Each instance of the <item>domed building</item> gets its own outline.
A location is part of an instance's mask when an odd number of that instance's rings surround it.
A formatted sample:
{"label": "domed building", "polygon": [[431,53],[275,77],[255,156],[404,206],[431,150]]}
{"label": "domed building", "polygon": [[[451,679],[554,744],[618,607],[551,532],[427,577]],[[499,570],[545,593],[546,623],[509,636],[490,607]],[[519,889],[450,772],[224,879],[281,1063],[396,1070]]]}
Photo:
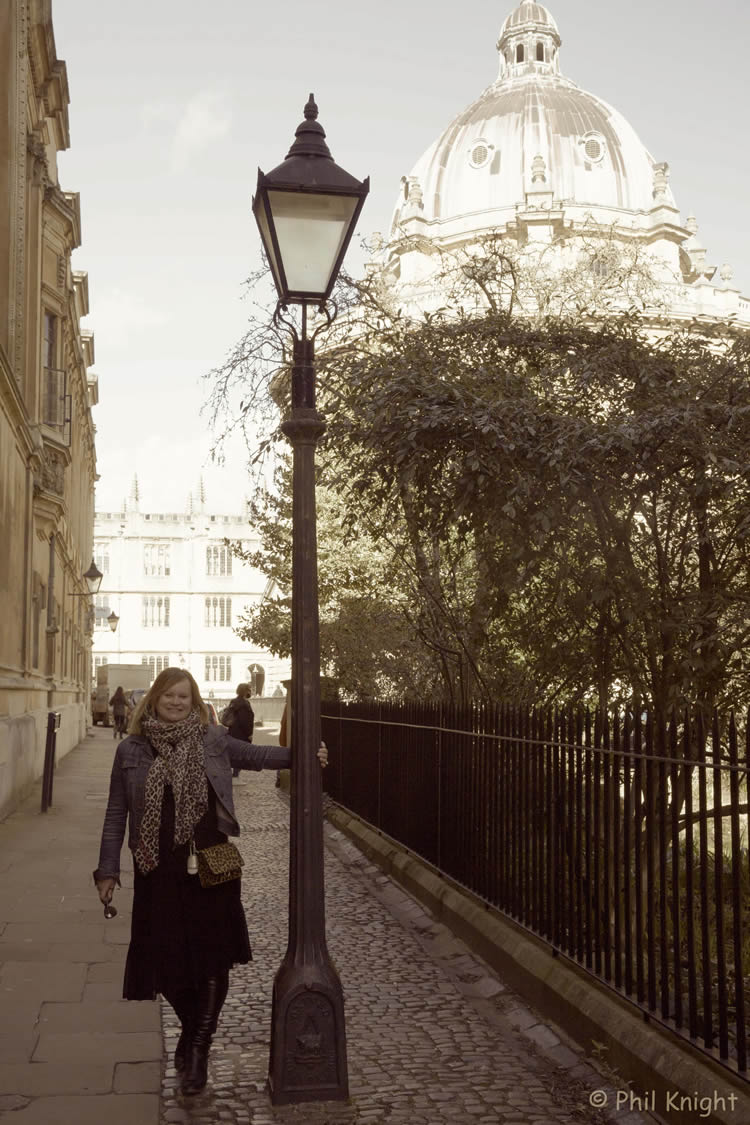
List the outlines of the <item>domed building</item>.
{"label": "domed building", "polygon": [[422,309],[441,303],[439,277],[446,275],[445,255],[483,257],[489,239],[493,241],[495,255],[547,278],[555,271],[588,272],[600,288],[609,276],[611,296],[621,287],[621,304],[629,306],[640,291],[643,306],[680,319],[729,317],[750,327],[750,302],[731,286],[732,268],[709,266],[692,215],[683,223],[670,186],[668,163],[655,160],[624,117],[614,108],[560,73],[561,36],[554,18],[542,4],[524,0],[504,21],[498,41],[499,71],[497,79],[448,125],[403,180],[381,261],[400,298]]}

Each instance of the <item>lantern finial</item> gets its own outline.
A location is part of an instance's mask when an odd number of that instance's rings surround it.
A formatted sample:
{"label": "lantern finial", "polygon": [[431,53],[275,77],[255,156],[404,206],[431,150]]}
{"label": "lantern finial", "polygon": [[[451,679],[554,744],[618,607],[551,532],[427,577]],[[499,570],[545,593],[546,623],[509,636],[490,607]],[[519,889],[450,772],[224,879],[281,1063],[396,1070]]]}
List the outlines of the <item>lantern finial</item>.
{"label": "lantern finial", "polygon": [[304,119],[297,129],[295,135],[295,140],[287,155],[287,160],[291,157],[308,156],[324,157],[332,160],[330,151],[325,141],[325,131],[317,120],[318,114],[318,108],[312,92],[304,108]]}

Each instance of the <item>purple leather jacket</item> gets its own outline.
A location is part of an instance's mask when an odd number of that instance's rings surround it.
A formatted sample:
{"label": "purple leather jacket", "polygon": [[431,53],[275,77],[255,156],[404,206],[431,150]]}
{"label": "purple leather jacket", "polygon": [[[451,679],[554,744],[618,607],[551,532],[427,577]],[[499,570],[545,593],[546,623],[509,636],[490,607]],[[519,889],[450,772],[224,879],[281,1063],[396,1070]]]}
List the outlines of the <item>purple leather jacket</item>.
{"label": "purple leather jacket", "polygon": [[[140,824],[144,808],[146,779],[154,757],[150,742],[142,735],[130,735],[119,743],[112,769],[108,802],[103,827],[98,867],[93,879],[115,878],[119,882],[121,850],[128,820],[128,846],[132,851],[137,847]],[[232,767],[258,770],[287,768],[292,761],[289,748],[254,744],[232,738],[222,725],[210,725],[204,731],[204,759],[206,776],[216,795],[217,825],[220,832],[237,836],[241,831],[234,812],[232,792]]]}

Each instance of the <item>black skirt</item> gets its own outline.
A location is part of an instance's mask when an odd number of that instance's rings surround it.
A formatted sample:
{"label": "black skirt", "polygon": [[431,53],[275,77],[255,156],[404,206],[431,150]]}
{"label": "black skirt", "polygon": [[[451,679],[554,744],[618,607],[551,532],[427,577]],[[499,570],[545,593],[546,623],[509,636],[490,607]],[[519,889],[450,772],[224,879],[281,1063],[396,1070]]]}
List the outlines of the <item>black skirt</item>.
{"label": "black skirt", "polygon": [[[153,1000],[159,992],[171,996],[184,989],[197,987],[202,979],[219,974],[236,964],[247,963],[252,959],[246,920],[241,901],[241,880],[237,879],[212,887],[202,887],[198,876],[187,873],[188,844],[174,847],[174,802],[171,788],[165,785],[160,834],[160,863],[151,873],[143,875],[134,862],[134,890],[130,944],[125,967],[123,998],[131,1000]],[[195,830],[196,847],[200,848],[226,841],[227,837],[216,829],[215,796],[209,785],[209,809]]]}

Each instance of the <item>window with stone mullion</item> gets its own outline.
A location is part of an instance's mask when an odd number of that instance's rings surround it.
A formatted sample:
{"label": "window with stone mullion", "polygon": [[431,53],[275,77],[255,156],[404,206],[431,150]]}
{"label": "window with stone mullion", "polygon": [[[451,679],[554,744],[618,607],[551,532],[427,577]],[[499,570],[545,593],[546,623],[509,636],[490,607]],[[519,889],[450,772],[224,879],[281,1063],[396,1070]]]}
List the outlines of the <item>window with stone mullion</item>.
{"label": "window with stone mullion", "polygon": [[170,601],[169,597],[155,596],[144,596],[142,600],[143,615],[142,624],[143,628],[164,627],[168,627],[169,623]]}
{"label": "window with stone mullion", "polygon": [[231,680],[231,656],[207,655],[205,657],[204,677],[207,682],[227,682]]}
{"label": "window with stone mullion", "polygon": [[152,680],[169,666],[169,654],[160,655],[142,656],[141,662],[144,667],[148,667]]}
{"label": "window with stone mullion", "polygon": [[204,603],[204,624],[206,628],[220,628],[229,627],[231,623],[231,598],[206,596]]}
{"label": "window with stone mullion", "polygon": [[232,573],[232,558],[231,553],[227,547],[222,545],[209,545],[206,549],[206,573],[208,576],[221,577],[230,577]]}
{"label": "window with stone mullion", "polygon": [[144,545],[144,573],[148,576],[166,577],[170,575],[170,563],[169,546],[165,544],[153,543]]}
{"label": "window with stone mullion", "polygon": [[109,572],[109,555],[108,546],[95,547],[95,554],[94,558],[95,564],[102,574],[106,576]]}

